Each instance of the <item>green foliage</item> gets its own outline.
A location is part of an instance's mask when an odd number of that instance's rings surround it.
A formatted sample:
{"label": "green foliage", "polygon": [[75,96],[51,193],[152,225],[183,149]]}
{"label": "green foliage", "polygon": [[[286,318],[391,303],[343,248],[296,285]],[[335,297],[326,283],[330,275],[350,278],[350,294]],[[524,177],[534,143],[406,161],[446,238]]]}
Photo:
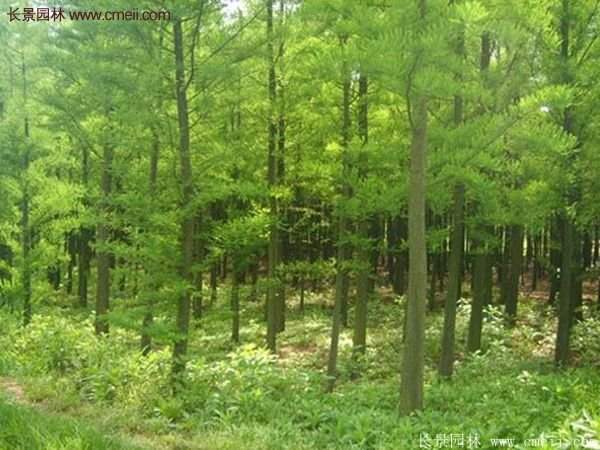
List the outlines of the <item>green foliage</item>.
{"label": "green foliage", "polygon": [[[600,399],[596,387],[600,381],[596,369],[583,367],[558,372],[547,362],[553,349],[552,316],[542,314],[534,302],[525,302],[521,308],[518,329],[507,329],[502,312],[494,306],[485,311],[483,351],[467,357],[463,355],[463,343],[468,323],[469,301],[460,303],[457,321],[458,362],[453,383],[441,383],[435,373],[440,315],[430,316],[427,328],[427,410],[413,417],[398,419],[396,407],[396,376],[399,346],[396,330],[402,325],[402,305],[378,301],[370,303],[371,318],[378,325],[370,330],[368,350],[361,364],[362,377],[350,380],[351,359],[346,330],[341,335],[341,376],[338,389],[333,395],[322,395],[324,351],[327,345],[327,317],[319,311],[291,319],[282,337],[280,356],[273,356],[256,344],[263,341],[254,318],[242,330],[248,344],[230,349],[228,315],[210,311],[209,329],[196,331],[206,339],[188,363],[188,378],[183,392],[174,398],[168,385],[170,352],[158,350],[143,358],[138,351],[134,334],[119,331],[100,339],[93,335],[91,321],[48,315],[37,317],[27,329],[16,328],[14,318],[3,314],[2,321],[10,325],[2,338],[4,371],[28,377],[27,396],[62,409],[90,403],[96,408],[118,409],[131,425],[155,434],[154,439],[182,439],[189,434],[202,442],[189,448],[231,448],[242,445],[246,448],[303,449],[411,449],[418,445],[420,434],[477,433],[482,443],[499,436],[520,440],[543,437],[596,439]],[[591,319],[577,326],[575,349],[585,348],[590,358],[598,356],[593,329],[596,323]],[[261,308],[249,308],[244,314],[261,315]],[[319,299],[312,294],[306,297],[309,306]]]}

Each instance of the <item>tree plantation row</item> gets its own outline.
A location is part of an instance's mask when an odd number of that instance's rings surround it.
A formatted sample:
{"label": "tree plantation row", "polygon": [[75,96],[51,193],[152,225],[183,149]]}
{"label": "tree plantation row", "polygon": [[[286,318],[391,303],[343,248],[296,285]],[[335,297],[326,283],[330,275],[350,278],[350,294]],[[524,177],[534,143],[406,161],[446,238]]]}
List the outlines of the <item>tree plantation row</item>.
{"label": "tree plantation row", "polygon": [[[157,20],[0,21],[0,302],[2,309],[18,313],[24,328],[46,315],[92,311],[96,335],[107,338],[118,329],[136,333],[139,350],[146,358],[168,346],[171,352],[170,378],[174,397],[184,388],[189,364],[199,357],[190,333],[209,327],[207,312],[219,310],[226,314],[233,346],[243,343],[247,307],[259,307],[262,345],[277,356],[289,319],[311,311],[317,298],[330,322],[324,390],[332,393],[348,365],[340,351],[342,333],[352,330],[351,379],[361,378],[360,361],[372,344],[370,333],[383,325],[368,314],[386,298],[393,298],[403,322],[397,329],[401,381],[397,402],[402,415],[424,408],[427,315],[443,314],[436,365],[441,380],[449,379],[463,353],[458,351],[457,314],[461,304],[470,304],[465,349],[470,355],[481,352],[489,306],[501,308],[506,329],[524,327],[520,312],[525,298],[552,316],[554,364],[562,369],[579,360],[571,350],[573,327],[600,313],[600,123],[595,107],[600,97],[597,81],[600,71],[600,3],[595,0],[398,0],[383,4],[354,0],[251,0],[227,3],[214,0],[144,1],[135,6],[141,10],[169,12]],[[65,11],[103,11],[132,8],[117,0],[74,0],[63,5]],[[14,5],[0,0],[3,12]]]}

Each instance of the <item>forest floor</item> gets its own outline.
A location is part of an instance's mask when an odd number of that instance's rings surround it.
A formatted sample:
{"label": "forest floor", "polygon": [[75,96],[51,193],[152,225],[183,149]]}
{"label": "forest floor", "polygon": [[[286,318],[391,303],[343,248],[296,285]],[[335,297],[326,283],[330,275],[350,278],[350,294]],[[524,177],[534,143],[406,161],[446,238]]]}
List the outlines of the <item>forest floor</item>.
{"label": "forest floor", "polygon": [[127,443],[124,438],[114,436],[105,430],[101,431],[90,422],[81,421],[72,416],[63,414],[46,409],[39,403],[34,404],[28,401],[21,386],[15,380],[4,378],[0,382],[0,450],[75,450],[79,449],[100,450],[140,450],[145,447],[137,446]]}
{"label": "forest floor", "polygon": [[222,288],[216,305],[210,306],[191,334],[187,385],[176,399],[168,386],[170,355],[167,336],[149,358],[139,355],[137,332],[114,325],[109,338],[95,338],[89,314],[77,314],[37,305],[40,312],[26,330],[20,329],[17,316],[0,311],[0,321],[6,326],[0,341],[0,399],[0,449],[171,449],[175,450],[264,449],[299,449],[537,448],[542,449],[571,448],[600,449],[600,322],[586,310],[586,320],[574,328],[574,367],[558,370],[552,365],[555,325],[554,313],[541,301],[521,298],[517,326],[506,329],[499,308],[489,309],[484,328],[483,352],[466,357],[464,343],[470,309],[467,301],[458,306],[456,368],[452,381],[440,381],[436,373],[442,318],[440,310],[427,316],[425,411],[411,417],[397,416],[403,301],[384,289],[369,304],[369,350],[358,363],[351,358],[351,326],[343,330],[340,341],[339,378],[334,394],[323,394],[331,312],[328,292],[309,294],[304,314],[298,310],[297,298],[290,296],[286,330],[280,334],[276,358],[263,351],[264,329],[262,304],[243,302],[241,344],[236,346],[229,340],[231,315],[228,310],[227,288]]}

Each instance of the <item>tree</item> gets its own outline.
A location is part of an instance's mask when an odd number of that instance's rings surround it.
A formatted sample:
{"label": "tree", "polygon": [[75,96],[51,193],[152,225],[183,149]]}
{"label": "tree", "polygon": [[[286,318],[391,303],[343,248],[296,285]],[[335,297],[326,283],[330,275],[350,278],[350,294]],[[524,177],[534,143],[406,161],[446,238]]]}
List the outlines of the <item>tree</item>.
{"label": "tree", "polygon": [[[400,412],[404,415],[423,408],[424,360],[424,343],[427,273],[427,258],[425,238],[425,199],[426,195],[425,174],[428,137],[428,99],[426,93],[417,91],[409,94],[415,95],[411,101],[414,109],[410,110],[412,136],[411,141],[409,180],[408,240],[409,250],[409,282],[406,313],[407,319],[400,391]],[[419,22],[424,28],[427,21],[428,13],[426,0],[418,0]],[[415,58],[413,77],[418,77],[425,51],[421,46]]]}

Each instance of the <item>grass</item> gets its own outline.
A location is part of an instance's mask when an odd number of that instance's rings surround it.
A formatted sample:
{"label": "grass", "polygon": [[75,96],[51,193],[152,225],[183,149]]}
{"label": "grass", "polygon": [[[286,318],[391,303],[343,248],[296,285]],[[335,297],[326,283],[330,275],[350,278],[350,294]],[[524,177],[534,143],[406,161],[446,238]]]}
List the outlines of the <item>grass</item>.
{"label": "grass", "polygon": [[0,450],[139,450],[141,448],[126,444],[116,438],[109,437],[95,428],[74,419],[41,412],[27,406],[13,404],[0,397]]}

